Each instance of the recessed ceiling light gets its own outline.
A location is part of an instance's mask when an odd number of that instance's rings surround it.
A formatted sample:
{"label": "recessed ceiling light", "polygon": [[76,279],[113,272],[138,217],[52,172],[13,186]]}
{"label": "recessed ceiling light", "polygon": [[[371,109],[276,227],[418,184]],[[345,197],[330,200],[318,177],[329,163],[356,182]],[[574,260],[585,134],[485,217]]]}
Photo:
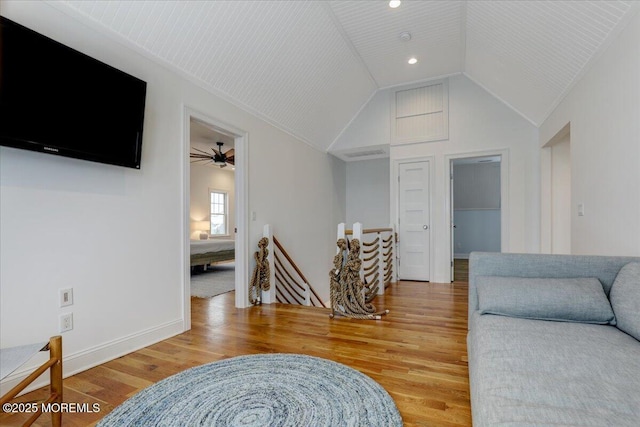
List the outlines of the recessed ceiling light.
{"label": "recessed ceiling light", "polygon": [[396,8],[400,6],[401,2],[400,0],[391,0],[389,3],[389,7],[394,8]]}
{"label": "recessed ceiling light", "polygon": [[417,63],[419,61],[414,57],[413,57],[408,60],[408,63],[412,65],[413,65]]}

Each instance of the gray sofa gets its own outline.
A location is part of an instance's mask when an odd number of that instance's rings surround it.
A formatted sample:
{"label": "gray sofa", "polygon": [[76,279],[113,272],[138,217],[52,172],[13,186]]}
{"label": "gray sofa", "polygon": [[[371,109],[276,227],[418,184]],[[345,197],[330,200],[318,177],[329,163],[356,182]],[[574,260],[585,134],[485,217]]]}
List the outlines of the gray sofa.
{"label": "gray sofa", "polygon": [[473,426],[640,426],[640,258],[526,254],[471,253],[469,265],[469,318],[468,349]]}

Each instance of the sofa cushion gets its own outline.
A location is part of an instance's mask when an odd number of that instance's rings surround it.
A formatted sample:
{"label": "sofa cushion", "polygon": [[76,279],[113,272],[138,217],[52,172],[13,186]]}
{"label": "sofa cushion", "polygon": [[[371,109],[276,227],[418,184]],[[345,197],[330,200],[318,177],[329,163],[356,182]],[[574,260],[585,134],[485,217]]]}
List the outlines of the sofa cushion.
{"label": "sofa cushion", "polygon": [[499,426],[595,426],[638,427],[640,418],[640,343],[632,337],[612,326],[580,323],[543,321],[488,315],[480,315],[476,312],[470,320],[468,342],[472,416],[474,427]]}
{"label": "sofa cushion", "polygon": [[617,320],[617,327],[640,341],[640,263],[633,262],[625,265],[620,271],[616,277],[611,289],[610,296],[611,305]]}
{"label": "sofa cushion", "polygon": [[480,313],[532,319],[603,324],[615,324],[615,317],[610,304],[598,279],[594,278],[525,278],[513,277],[481,276],[476,279]]}

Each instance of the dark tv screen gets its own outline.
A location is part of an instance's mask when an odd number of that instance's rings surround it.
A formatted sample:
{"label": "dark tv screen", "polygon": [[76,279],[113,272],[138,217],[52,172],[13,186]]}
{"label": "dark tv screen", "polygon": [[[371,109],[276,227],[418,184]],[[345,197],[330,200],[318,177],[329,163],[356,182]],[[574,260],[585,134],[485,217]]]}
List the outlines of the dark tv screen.
{"label": "dark tv screen", "polygon": [[112,67],[33,31],[4,17],[0,17],[0,145],[42,152],[138,169],[140,165],[146,89],[146,82]]}

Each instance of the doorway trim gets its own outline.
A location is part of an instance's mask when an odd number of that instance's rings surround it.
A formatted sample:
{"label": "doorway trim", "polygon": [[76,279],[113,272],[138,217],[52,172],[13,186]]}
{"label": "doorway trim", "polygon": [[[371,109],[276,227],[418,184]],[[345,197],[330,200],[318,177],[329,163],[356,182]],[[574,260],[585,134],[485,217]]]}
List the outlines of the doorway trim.
{"label": "doorway trim", "polygon": [[182,174],[183,190],[182,205],[182,264],[183,278],[182,307],[183,331],[191,329],[190,260],[190,158],[190,119],[193,118],[206,123],[212,127],[218,132],[234,138],[235,158],[235,220],[237,231],[235,238],[235,305],[239,308],[248,307],[248,298],[246,286],[240,286],[244,283],[248,283],[248,260],[246,255],[248,246],[248,228],[249,224],[247,211],[248,203],[248,133],[227,123],[211,117],[193,108],[183,104]]}
{"label": "doorway trim", "polygon": [[[433,283],[435,260],[435,234],[433,226],[434,222],[433,214],[434,210],[435,180],[435,156],[422,156],[418,157],[412,157],[394,158],[391,165],[390,182],[391,221],[396,231],[398,231],[399,205],[400,200],[399,195],[399,184],[400,164],[410,163],[425,162],[429,162],[429,229],[431,230],[429,242],[429,276],[428,281]],[[395,263],[395,267],[398,274],[398,280],[401,280],[400,271],[398,264],[399,254],[399,249],[398,247]]]}
{"label": "doorway trim", "polygon": [[[447,256],[449,260],[449,266],[453,261],[453,251],[451,247],[451,236],[453,224],[451,222],[452,212],[451,187],[452,161],[457,159],[492,156],[501,156],[500,176],[501,210],[501,252],[509,252],[509,148],[501,149],[446,154],[444,159],[445,175],[445,219],[449,231],[446,246],[448,247]],[[453,280],[451,268],[446,268],[449,273],[449,283]]]}
{"label": "doorway trim", "polygon": [[541,253],[553,253],[553,218],[552,191],[553,178],[552,171],[552,148],[568,136],[570,145],[571,131],[571,123],[567,122],[554,136],[541,147],[540,164],[540,179],[541,189],[540,208],[541,212],[540,225],[541,230],[540,237],[540,249]]}

